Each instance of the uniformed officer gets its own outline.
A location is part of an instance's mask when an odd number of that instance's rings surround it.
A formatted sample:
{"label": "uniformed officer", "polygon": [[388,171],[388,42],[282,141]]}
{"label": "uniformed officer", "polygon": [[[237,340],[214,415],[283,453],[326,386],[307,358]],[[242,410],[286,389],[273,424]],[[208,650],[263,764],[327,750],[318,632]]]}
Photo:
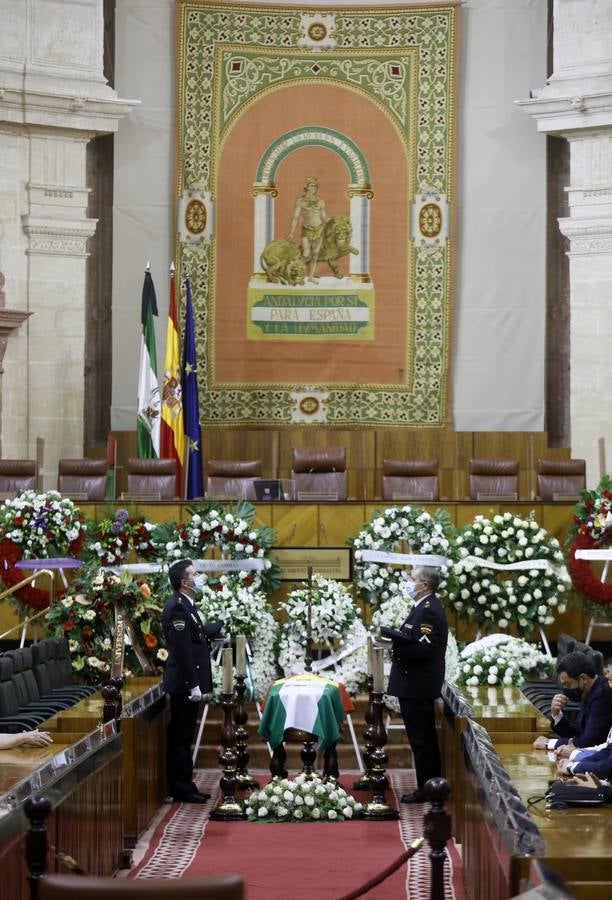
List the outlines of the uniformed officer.
{"label": "uniformed officer", "polygon": [[195,594],[202,588],[203,578],[197,574],[190,559],[179,559],[169,567],[169,578],[174,592],[163,609],[161,622],[169,654],[163,678],[163,688],[170,696],[170,719],[167,736],[167,774],[170,794],[176,802],[203,803],[211,796],[199,793],[193,780],[192,745],[199,705],[203,695],[212,692],[212,676],[209,641],[221,632],[222,622],[204,624],[194,604]]}
{"label": "uniformed officer", "polygon": [[444,610],[435,593],[439,583],[439,571],[433,567],[414,567],[412,584],[408,584],[408,592],[416,602],[399,630],[381,629],[381,634],[393,640],[392,664],[387,693],[398,697],[402,716],[413,754],[417,783],[417,790],[400,798],[405,803],[421,803],[425,801],[423,787],[430,778],[441,775],[441,760],[435,724],[434,700],[439,697],[444,679],[448,627]]}

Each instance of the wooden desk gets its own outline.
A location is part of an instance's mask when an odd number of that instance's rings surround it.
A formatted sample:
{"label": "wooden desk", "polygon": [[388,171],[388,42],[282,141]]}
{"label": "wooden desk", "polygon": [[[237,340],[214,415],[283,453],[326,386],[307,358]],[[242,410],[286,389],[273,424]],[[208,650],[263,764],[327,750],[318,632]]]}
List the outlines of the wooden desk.
{"label": "wooden desk", "polygon": [[[29,824],[22,808],[25,799],[32,794],[45,795],[52,803],[52,811],[47,821],[49,843],[74,857],[82,868],[92,874],[109,876],[118,868],[122,847],[121,798],[122,792],[122,766],[121,737],[113,727],[105,734],[98,730],[75,744],[54,743],[51,747],[10,751],[8,758],[0,752],[0,861],[3,895],[12,900],[29,900],[24,854],[24,836]],[[51,872],[60,871],[51,853],[46,868]]]}
{"label": "wooden desk", "polygon": [[[6,894],[12,900],[28,900],[23,849],[24,835],[29,825],[22,808],[24,800],[34,792],[49,797],[53,810],[48,820],[49,842],[74,857],[88,874],[110,876],[127,860],[139,835],[148,825],[166,796],[165,748],[166,744],[166,701],[158,678],[130,679],[123,691],[124,709],[120,733],[111,725],[105,737],[98,727],[102,714],[103,698],[98,694],[84,699],[70,709],[61,711],[40,727],[53,733],[54,744],[43,748],[21,748],[0,752],[0,861],[4,882],[10,886]],[[50,857],[47,871],[62,871]]]}

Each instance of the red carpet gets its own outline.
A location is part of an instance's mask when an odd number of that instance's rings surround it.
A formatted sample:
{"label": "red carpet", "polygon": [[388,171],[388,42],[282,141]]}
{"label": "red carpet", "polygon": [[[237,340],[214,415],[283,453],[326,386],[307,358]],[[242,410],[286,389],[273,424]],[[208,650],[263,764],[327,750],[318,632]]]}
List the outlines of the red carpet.
{"label": "red carpet", "polygon": [[[323,900],[335,900],[366,881],[396,859],[413,839],[421,834],[424,807],[401,806],[402,820],[376,823],[359,820],[334,824],[320,823],[260,823],[243,822],[223,823],[208,820],[216,801],[214,797],[211,802],[202,806],[172,804],[155,831],[148,851],[142,861],[129,877],[189,877],[237,872],[245,879],[247,900],[308,900],[314,895]],[[366,895],[367,900],[429,900],[429,851],[424,847],[405,865]],[[461,885],[461,860],[453,844],[445,867],[447,900],[464,900]],[[414,772],[390,773],[394,791],[389,792],[389,801],[397,794],[414,789]],[[218,784],[218,772],[198,772],[198,786],[207,790]],[[342,779],[344,787],[349,787],[355,775],[347,775]],[[262,782],[269,778],[268,773],[254,773]],[[369,799],[365,793],[358,799]]]}

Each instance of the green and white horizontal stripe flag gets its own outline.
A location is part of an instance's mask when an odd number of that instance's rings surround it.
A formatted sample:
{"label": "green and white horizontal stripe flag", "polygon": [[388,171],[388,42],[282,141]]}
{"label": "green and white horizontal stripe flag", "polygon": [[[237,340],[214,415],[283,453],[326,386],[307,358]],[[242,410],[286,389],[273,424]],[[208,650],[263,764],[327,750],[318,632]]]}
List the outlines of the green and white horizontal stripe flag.
{"label": "green and white horizontal stripe flag", "polygon": [[159,458],[160,449],[161,401],[157,373],[155,333],[153,317],[158,315],[155,291],[150,271],[146,271],[143,285],[141,315],[142,330],[138,389],[137,416],[137,457],[142,458]]}
{"label": "green and white horizontal stripe flag", "polygon": [[334,682],[307,675],[303,677],[297,676],[276,682],[271,687],[267,697],[259,731],[273,747],[281,743],[285,728],[294,728],[316,734],[319,738],[318,749],[323,751],[330,745],[339,740],[341,735],[340,726],[346,717],[339,688]]}

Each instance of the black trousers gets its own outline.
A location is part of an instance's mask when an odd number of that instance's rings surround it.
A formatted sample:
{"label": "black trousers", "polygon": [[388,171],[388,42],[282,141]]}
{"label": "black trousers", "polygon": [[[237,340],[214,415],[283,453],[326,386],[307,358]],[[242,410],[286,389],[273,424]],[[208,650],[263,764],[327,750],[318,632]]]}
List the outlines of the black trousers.
{"label": "black trousers", "polygon": [[418,788],[422,789],[429,779],[441,776],[441,758],[435,724],[434,699],[399,698],[400,708],[406,731],[413,753]]}
{"label": "black trousers", "polygon": [[193,778],[192,745],[199,707],[199,703],[189,701],[187,694],[170,694],[170,719],[167,732],[167,775],[169,792],[174,798],[186,797],[194,791]]}

